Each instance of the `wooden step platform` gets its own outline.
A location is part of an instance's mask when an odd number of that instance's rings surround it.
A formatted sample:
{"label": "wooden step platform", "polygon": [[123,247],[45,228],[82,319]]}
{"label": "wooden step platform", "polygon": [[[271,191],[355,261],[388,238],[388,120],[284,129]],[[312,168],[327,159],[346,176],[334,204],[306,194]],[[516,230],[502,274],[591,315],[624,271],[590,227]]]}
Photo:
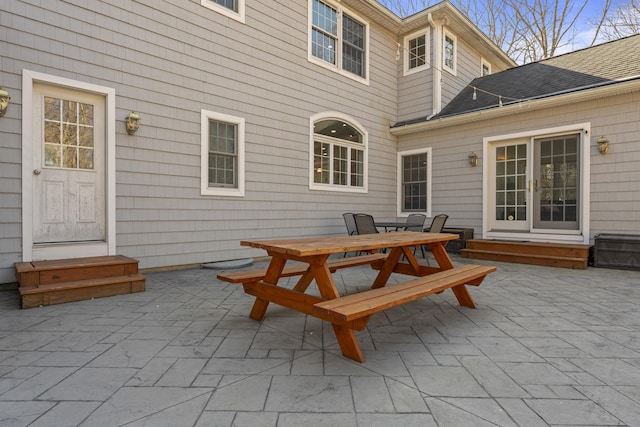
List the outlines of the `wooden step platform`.
{"label": "wooden step platform", "polygon": [[466,248],[461,250],[462,257],[467,258],[547,266],[575,269],[586,269],[588,266],[590,245],[584,245],[529,242],[473,239],[466,242]]}
{"label": "wooden step platform", "polygon": [[18,282],[22,308],[29,308],[115,295],[144,291],[146,278],[138,273],[138,260],[119,255],[94,257],[24,262],[15,263],[16,278]]}

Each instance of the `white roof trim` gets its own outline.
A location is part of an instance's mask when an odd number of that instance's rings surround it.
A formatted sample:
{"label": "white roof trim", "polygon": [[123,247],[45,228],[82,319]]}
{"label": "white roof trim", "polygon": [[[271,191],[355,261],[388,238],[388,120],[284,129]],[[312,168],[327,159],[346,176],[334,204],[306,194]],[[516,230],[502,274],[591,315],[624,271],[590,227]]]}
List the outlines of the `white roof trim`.
{"label": "white roof trim", "polygon": [[457,115],[434,119],[427,121],[409,124],[400,127],[390,128],[390,133],[395,136],[404,135],[479,121],[497,118],[528,111],[533,111],[556,106],[587,101],[593,99],[633,92],[640,91],[640,78],[633,79],[590,89],[558,95],[512,103],[504,106],[485,109]]}

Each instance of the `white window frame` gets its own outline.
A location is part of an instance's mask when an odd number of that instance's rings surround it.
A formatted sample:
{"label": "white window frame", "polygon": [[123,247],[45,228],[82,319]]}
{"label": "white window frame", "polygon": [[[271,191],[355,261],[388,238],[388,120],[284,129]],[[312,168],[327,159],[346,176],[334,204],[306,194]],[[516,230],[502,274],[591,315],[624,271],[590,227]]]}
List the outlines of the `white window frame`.
{"label": "white window frame", "polygon": [[[442,65],[443,69],[449,72],[454,75],[457,75],[458,50],[458,46],[457,37],[452,33],[445,28],[443,32],[442,45]],[[446,52],[447,38],[451,39],[453,43],[453,67],[449,67],[446,63]]]}
{"label": "white window frame", "polygon": [[[483,58],[481,58],[480,71],[480,77],[484,77],[484,76],[492,74],[492,68],[490,63]],[[486,67],[488,71],[487,74],[484,74],[484,71],[485,67]]]}
{"label": "white window frame", "polygon": [[[352,11],[343,7],[340,3],[333,0],[318,0],[337,10],[338,14],[337,25],[338,25],[337,34],[338,45],[335,52],[336,58],[336,64],[333,64],[316,57],[313,54],[313,0],[308,0],[308,61],[317,65],[364,84],[369,85],[370,31],[370,26],[369,22]],[[342,13],[348,14],[353,19],[364,25],[365,34],[364,49],[364,61],[363,65],[364,71],[364,77],[343,69],[342,64],[343,35],[342,34]]]}
{"label": "white window frame", "polygon": [[[238,117],[207,110],[201,110],[201,195],[208,196],[219,196],[244,197],[245,187],[245,119]],[[209,160],[209,120],[213,120],[233,124],[237,126],[237,187],[232,188],[226,187],[213,187],[209,186],[208,178]]]}
{"label": "white window frame", "polygon": [[[430,35],[429,28],[425,28],[427,29],[420,30],[406,36],[403,41],[404,51],[403,59],[404,65],[404,76],[409,75],[430,68]],[[425,64],[413,68],[409,68],[410,60],[410,49],[409,45],[410,41],[424,35],[425,37]]]}
{"label": "white window frame", "polygon": [[[413,213],[424,213],[427,217],[431,217],[432,207],[432,147],[423,148],[397,152],[397,217],[406,217]],[[427,193],[426,208],[425,212],[409,211],[403,211],[403,201],[402,174],[403,174],[402,163],[403,157],[427,153],[427,166],[426,189]]]}
{"label": "white window frame", "polygon": [[[338,192],[363,193],[368,193],[368,133],[363,126],[351,117],[338,112],[327,112],[314,115],[310,117],[309,158],[309,189],[314,190]],[[361,133],[363,141],[362,145],[363,155],[363,187],[354,187],[349,185],[323,184],[314,182],[314,146],[315,140],[314,127],[314,123],[328,119],[333,119],[345,122],[354,127],[357,131]],[[333,161],[333,152],[330,159]]]}
{"label": "white window frame", "polygon": [[244,24],[245,22],[245,0],[235,0],[237,3],[237,12],[215,2],[211,0],[201,0],[201,6],[208,8],[228,17]]}

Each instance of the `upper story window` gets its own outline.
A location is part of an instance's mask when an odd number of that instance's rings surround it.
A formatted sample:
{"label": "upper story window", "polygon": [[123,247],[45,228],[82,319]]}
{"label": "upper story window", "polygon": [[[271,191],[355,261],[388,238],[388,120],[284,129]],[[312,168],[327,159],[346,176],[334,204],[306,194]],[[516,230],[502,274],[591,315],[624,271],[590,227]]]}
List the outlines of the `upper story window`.
{"label": "upper story window", "polygon": [[233,196],[244,196],[244,141],[245,123],[244,119],[210,111],[202,110],[201,115],[201,195]]}
{"label": "upper story window", "polygon": [[231,18],[244,23],[245,21],[245,0],[201,0],[201,5],[208,8],[216,11]]}
{"label": "upper story window", "polygon": [[424,69],[429,67],[429,36],[426,30],[421,31],[410,35],[404,38],[404,71],[405,75]]}
{"label": "upper story window", "polygon": [[455,75],[457,71],[457,37],[445,30],[443,40],[443,68],[451,73]]}
{"label": "upper story window", "polygon": [[486,76],[491,74],[491,64],[486,61],[485,59],[481,59],[481,77]]}
{"label": "upper story window", "polygon": [[399,152],[397,156],[398,184],[398,202],[397,212],[398,216],[404,216],[410,213],[424,213],[428,216],[431,216],[431,148]]}
{"label": "upper story window", "polygon": [[318,190],[367,192],[367,133],[349,120],[333,116],[318,115],[311,118],[312,133],[310,155],[311,159],[310,182],[310,188]]}
{"label": "upper story window", "polygon": [[361,80],[368,81],[368,25],[363,21],[353,14],[326,1],[316,0],[310,0],[310,35],[309,60],[333,69],[347,76]]}

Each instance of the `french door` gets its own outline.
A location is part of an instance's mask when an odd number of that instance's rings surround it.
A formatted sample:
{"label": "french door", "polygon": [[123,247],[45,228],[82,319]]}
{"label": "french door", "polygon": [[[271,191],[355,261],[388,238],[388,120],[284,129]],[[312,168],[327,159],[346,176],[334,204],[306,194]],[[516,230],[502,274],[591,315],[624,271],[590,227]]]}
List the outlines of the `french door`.
{"label": "french door", "polygon": [[579,133],[572,133],[563,135],[535,138],[526,138],[497,142],[489,146],[489,192],[490,208],[488,213],[490,218],[490,231],[496,231],[528,233],[568,233],[573,234],[580,229],[580,187],[581,137]]}

